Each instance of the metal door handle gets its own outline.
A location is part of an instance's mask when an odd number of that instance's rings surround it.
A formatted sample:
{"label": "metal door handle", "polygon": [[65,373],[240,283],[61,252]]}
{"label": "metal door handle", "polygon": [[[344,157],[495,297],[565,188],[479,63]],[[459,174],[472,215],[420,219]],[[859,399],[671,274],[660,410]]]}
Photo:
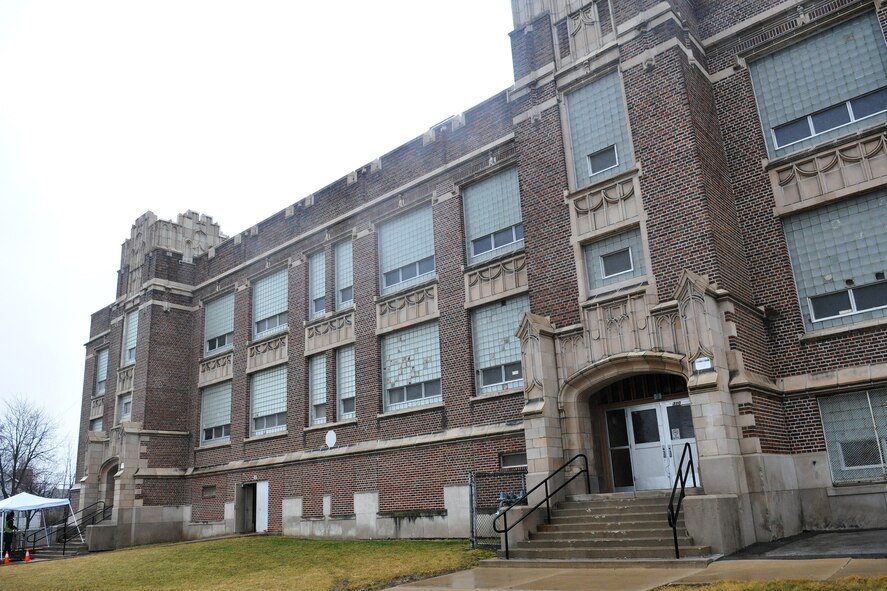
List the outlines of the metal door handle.
{"label": "metal door handle", "polygon": [[667,458],[666,452],[666,448],[664,445],[662,448],[663,457],[664,459]]}

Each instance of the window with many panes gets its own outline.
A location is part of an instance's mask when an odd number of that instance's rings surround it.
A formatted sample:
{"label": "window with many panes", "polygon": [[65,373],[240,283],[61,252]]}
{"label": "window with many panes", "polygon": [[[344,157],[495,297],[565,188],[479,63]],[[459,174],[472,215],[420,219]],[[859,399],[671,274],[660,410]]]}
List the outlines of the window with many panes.
{"label": "window with many panes", "polygon": [[314,319],[323,316],[325,312],[325,253],[323,251],[312,254],[308,259],[309,273],[309,318]]}
{"label": "window with many panes", "polygon": [[413,210],[383,224],[378,227],[379,254],[381,277],[381,290],[384,295],[409,286],[418,284],[433,278],[435,270],[434,231],[432,217],[432,209],[430,205]]}
{"label": "window with many panes", "polygon": [[883,232],[887,224],[887,190],[872,193],[790,216],[783,221],[792,267],[805,324],[808,329],[830,328],[887,316],[887,233]]}
{"label": "window with many panes", "polygon": [[231,382],[229,381],[207,387],[202,390],[201,407],[201,444],[228,442],[230,437],[230,427]]}
{"label": "window with many panes", "polygon": [[316,425],[326,423],[326,358],[324,353],[310,357],[308,366],[309,382],[310,416],[310,425]]}
{"label": "window with many panes", "polygon": [[384,406],[386,411],[439,402],[441,397],[439,337],[439,325],[435,322],[413,327],[384,335],[382,339]]}
{"label": "window with many panes", "polygon": [[523,229],[517,168],[512,168],[468,186],[463,189],[463,203],[467,244],[467,257],[470,264],[494,257],[522,247],[523,243]]}
{"label": "window with many panes", "polygon": [[573,160],[572,165],[577,187],[581,188],[600,181],[611,175],[628,170],[633,164],[630,146],[627,120],[620,77],[618,72],[613,72],[566,94],[566,106]]}
{"label": "window with many panes", "polygon": [[123,356],[123,366],[135,363],[136,357],[136,351],[138,331],[138,324],[139,314],[138,310],[133,310],[125,316]]}
{"label": "window with many panes", "polygon": [[254,338],[265,336],[287,328],[288,294],[288,274],[286,269],[255,280],[253,288],[253,334]]}
{"label": "window with many panes", "polygon": [[250,380],[251,406],[250,414],[251,418],[251,436],[257,436],[266,435],[286,430],[287,390],[287,382],[286,365],[276,367],[253,373]]}
{"label": "window with many panes", "polygon": [[103,430],[103,418],[98,418],[90,420],[89,425],[89,431],[98,432]]}
{"label": "window with many panes", "polygon": [[336,310],[340,310],[349,308],[353,306],[353,277],[352,254],[352,244],[351,239],[337,244],[334,249],[335,261]]}
{"label": "window with many panes", "polygon": [[474,309],[471,314],[474,360],[478,394],[485,394],[522,387],[521,348],[515,333],[522,317],[529,309],[529,297],[524,295],[507,299]]}
{"label": "window with many panes", "polygon": [[132,404],[132,393],[129,394],[125,394],[118,397],[117,406],[117,421],[118,423],[131,420]]}
{"label": "window with many panes", "polygon": [[887,412],[887,388],[863,391],[820,398],[819,404],[825,438],[834,483],[871,480],[883,480],[887,474]]}
{"label": "window with many panes", "polygon": [[104,394],[106,390],[108,363],[108,349],[102,349],[96,353],[96,370],[94,396],[100,396]]}
{"label": "window with many panes", "polygon": [[355,356],[355,350],[353,345],[336,349],[336,383],[338,420],[350,419],[355,417],[356,385]]}
{"label": "window with many panes", "polygon": [[646,274],[646,265],[640,229],[636,228],[583,246],[583,254],[585,265],[588,289],[592,290],[635,278]]}
{"label": "window with many panes", "polygon": [[749,67],[766,144],[771,157],[781,156],[851,132],[887,119],[887,44],[875,14],[871,13],[845,22],[751,63]]}
{"label": "window with many panes", "polygon": [[205,354],[209,355],[228,350],[233,346],[234,318],[234,293],[229,293],[205,303],[205,314],[204,321]]}

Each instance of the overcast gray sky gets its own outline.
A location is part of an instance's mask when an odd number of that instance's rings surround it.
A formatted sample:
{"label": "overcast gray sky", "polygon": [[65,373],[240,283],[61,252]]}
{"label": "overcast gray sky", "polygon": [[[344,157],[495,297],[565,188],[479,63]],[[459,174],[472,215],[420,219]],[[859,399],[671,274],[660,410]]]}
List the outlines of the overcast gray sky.
{"label": "overcast gray sky", "polygon": [[509,0],[342,0],[338,2],[187,0],[0,0],[0,323],[0,401],[20,394],[47,409],[59,422],[63,436],[76,445],[89,315],[114,300],[121,245],[136,218],[149,209],[165,220],[189,209],[212,215],[228,236],[243,230],[422,133],[432,125],[478,103],[513,84],[508,33],[512,28]]}

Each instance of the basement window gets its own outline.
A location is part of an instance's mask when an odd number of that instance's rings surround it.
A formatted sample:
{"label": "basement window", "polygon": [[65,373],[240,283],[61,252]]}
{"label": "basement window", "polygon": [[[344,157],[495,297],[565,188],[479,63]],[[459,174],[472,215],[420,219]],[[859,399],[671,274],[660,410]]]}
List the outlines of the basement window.
{"label": "basement window", "polygon": [[202,486],[202,498],[212,498],[216,497],[217,486],[213,485],[207,486]]}
{"label": "basement window", "polygon": [[499,456],[501,469],[518,469],[527,467],[527,456],[526,452],[519,452],[515,453],[504,453]]}

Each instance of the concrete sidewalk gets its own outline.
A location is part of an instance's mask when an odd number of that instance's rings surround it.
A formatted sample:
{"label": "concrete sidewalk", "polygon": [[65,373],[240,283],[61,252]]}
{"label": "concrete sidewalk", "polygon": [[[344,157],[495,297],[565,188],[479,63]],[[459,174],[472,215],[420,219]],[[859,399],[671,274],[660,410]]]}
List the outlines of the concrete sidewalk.
{"label": "concrete sidewalk", "polygon": [[660,568],[603,568],[599,569],[553,568],[478,568],[406,584],[393,588],[402,591],[432,591],[455,590],[498,591],[510,590],[533,591],[647,591],[672,583],[700,584],[724,580],[737,580],[744,581],[782,579],[831,580],[854,576],[870,577],[879,576],[887,577],[887,559],[826,558],[806,560],[777,560],[767,559],[718,561],[702,569]]}

